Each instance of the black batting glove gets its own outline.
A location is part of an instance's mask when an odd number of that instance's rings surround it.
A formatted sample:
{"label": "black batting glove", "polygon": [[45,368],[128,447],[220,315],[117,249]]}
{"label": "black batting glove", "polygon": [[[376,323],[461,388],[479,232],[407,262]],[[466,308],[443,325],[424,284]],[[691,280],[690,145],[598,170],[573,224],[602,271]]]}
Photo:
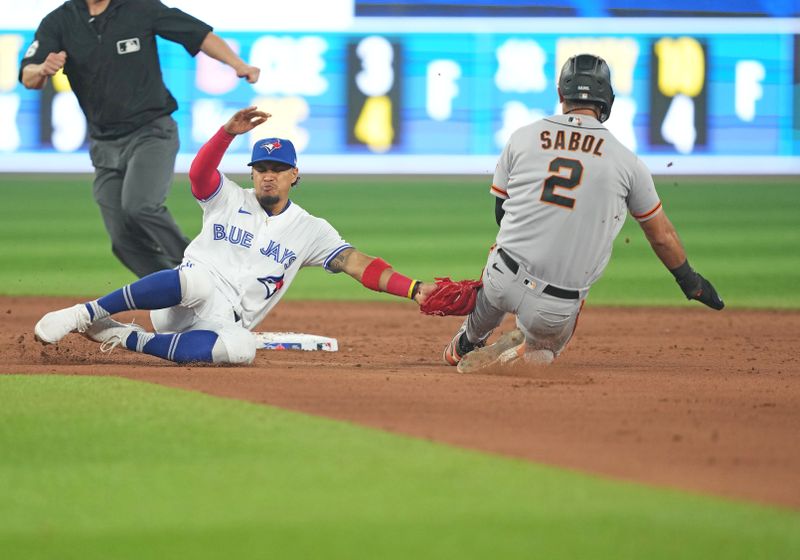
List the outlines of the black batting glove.
{"label": "black batting glove", "polygon": [[724,303],[711,283],[701,275],[695,272],[697,281],[688,285],[679,283],[680,286],[687,298],[696,300],[716,310],[720,310],[724,308]]}
{"label": "black batting glove", "polygon": [[696,300],[715,310],[720,310],[724,308],[724,303],[711,283],[701,275],[692,269],[687,260],[681,266],[669,270],[675,277],[678,284],[688,300]]}

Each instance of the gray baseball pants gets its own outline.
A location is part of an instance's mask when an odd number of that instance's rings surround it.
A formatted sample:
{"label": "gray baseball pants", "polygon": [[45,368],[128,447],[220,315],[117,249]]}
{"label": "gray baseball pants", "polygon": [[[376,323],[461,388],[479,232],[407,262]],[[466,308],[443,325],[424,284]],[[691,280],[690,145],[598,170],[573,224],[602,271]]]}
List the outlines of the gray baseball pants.
{"label": "gray baseball pants", "polygon": [[547,294],[542,292],[547,284],[529,273],[522,263],[514,274],[499,256],[496,247],[490,254],[482,277],[483,287],[478,294],[475,308],[466,319],[466,332],[468,340],[474,343],[486,338],[502,321],[506,313],[515,314],[517,327],[524,333],[529,350],[551,350],[556,357],[562,351],[572,336],[586,291],[582,291],[580,299],[565,299]]}
{"label": "gray baseball pants", "polygon": [[179,144],[177,125],[172,116],[164,116],[153,121],[130,134],[114,140],[90,140],[90,153],[95,172],[93,195],[100,209],[105,226],[111,240],[113,254],[138,277],[179,265],[188,242],[164,204],[174,176],[174,166]]}

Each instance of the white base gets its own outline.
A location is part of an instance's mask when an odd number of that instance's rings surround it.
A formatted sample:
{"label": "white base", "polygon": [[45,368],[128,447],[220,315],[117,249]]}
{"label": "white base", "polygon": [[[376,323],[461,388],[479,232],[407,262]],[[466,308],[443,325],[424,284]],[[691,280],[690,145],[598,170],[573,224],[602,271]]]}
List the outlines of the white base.
{"label": "white base", "polygon": [[338,351],[338,339],[311,334],[288,332],[254,332],[258,350],[266,349],[269,350],[286,350],[323,351],[334,352]]}

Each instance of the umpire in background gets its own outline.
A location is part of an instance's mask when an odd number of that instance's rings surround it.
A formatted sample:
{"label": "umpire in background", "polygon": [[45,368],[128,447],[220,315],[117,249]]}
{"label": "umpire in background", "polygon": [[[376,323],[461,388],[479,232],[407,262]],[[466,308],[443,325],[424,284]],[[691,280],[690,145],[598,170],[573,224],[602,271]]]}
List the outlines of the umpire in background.
{"label": "umpire in background", "polygon": [[188,242],[164,204],[171,185],[179,143],[177,125],[171,116],[178,104],[163,82],[156,44],[156,35],[180,44],[193,56],[201,51],[233,68],[239,76],[251,83],[257,82],[260,70],[247,64],[205,23],[177,9],[165,7],[159,0],[69,0],[46,16],[37,29],[34,40],[21,61],[19,79],[27,89],[42,89],[50,76],[63,68],[89,124],[90,153],[95,172],[93,195],[99,207],[112,243],[112,251],[123,264],[139,277],[179,265]]}

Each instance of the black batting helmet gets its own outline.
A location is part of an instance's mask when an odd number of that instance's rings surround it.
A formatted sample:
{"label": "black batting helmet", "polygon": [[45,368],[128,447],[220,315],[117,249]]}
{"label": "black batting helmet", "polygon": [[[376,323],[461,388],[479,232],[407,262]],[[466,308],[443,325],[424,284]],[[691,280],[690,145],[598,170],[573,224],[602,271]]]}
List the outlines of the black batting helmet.
{"label": "black batting helmet", "polygon": [[574,102],[589,102],[597,104],[600,110],[599,120],[604,123],[608,118],[615,98],[611,84],[609,66],[602,58],[589,54],[581,54],[569,58],[562,68],[559,80],[558,87],[562,97],[566,100]]}

